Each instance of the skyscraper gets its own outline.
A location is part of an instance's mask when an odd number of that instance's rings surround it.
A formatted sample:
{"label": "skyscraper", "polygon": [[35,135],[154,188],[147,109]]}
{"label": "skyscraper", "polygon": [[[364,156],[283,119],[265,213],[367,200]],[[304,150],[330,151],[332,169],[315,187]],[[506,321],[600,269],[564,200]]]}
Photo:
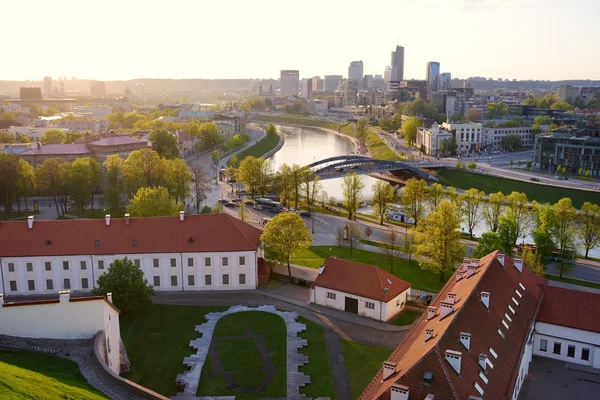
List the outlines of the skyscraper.
{"label": "skyscraper", "polygon": [[311,79],[302,79],[301,97],[308,99],[311,98],[311,97],[313,89],[312,83],[313,83],[312,77]]}
{"label": "skyscraper", "polygon": [[299,89],[299,70],[281,70],[280,74],[281,96],[291,96],[298,95]]}
{"label": "skyscraper", "polygon": [[439,78],[438,86],[438,90],[447,90],[451,89],[451,73],[447,72],[446,73],[442,73]]}
{"label": "skyscraper", "polygon": [[428,91],[430,95],[434,92],[438,90],[439,81],[440,67],[440,63],[433,61],[427,63],[426,78],[428,85]]}
{"label": "skyscraper", "polygon": [[52,91],[52,77],[47,76],[43,78],[44,86],[44,93],[46,96],[50,96]]}
{"label": "skyscraper", "polygon": [[324,90],[328,92],[332,92],[338,89],[339,86],[342,79],[342,75],[325,75],[324,78]]}
{"label": "skyscraper", "polygon": [[404,80],[404,47],[397,45],[395,51],[392,52],[391,61],[391,66],[396,68],[392,68],[392,80],[399,81]]}
{"label": "skyscraper", "polygon": [[358,82],[362,83],[363,75],[363,62],[361,61],[352,61],[348,69],[348,80],[352,81],[353,82]]}

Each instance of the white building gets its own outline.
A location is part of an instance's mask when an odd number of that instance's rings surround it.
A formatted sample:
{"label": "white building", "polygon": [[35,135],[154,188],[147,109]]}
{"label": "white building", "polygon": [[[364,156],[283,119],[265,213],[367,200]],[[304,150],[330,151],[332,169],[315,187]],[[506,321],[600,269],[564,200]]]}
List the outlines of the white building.
{"label": "white building", "polygon": [[484,148],[495,149],[500,149],[503,138],[509,135],[515,135],[521,138],[523,147],[533,147],[535,135],[532,127],[527,127],[524,126],[520,127],[510,127],[512,128],[502,127],[495,128],[487,127],[483,128],[482,145]]}
{"label": "white building", "polygon": [[416,146],[419,148],[423,147],[425,153],[429,155],[436,156],[440,155],[441,151],[440,145],[441,145],[443,141],[452,139],[452,133],[446,129],[441,129],[437,123],[434,123],[431,128],[418,127]]}
{"label": "white building", "polygon": [[5,295],[49,294],[61,290],[89,292],[96,285],[98,277],[108,271],[110,265],[115,259],[129,258],[144,272],[144,276],[156,291],[192,291],[256,289],[258,280],[257,259],[263,255],[259,247],[260,230],[226,214],[186,215],[182,212],[179,217],[130,218],[94,220],[34,221],[30,216],[28,221],[0,222],[0,288]]}
{"label": "white building", "polygon": [[457,151],[462,152],[471,152],[479,150],[481,147],[481,140],[483,127],[481,123],[458,122],[460,123],[443,123],[441,127],[451,132],[455,135],[457,147]]}
{"label": "white building", "polygon": [[75,113],[90,117],[91,118],[102,118],[111,113],[112,109],[108,106],[76,106],[71,110]]}
{"label": "white building", "polygon": [[349,66],[348,71],[348,80],[352,82],[356,82],[358,84],[362,84],[363,77],[364,73],[364,66],[362,61],[352,61]]}
{"label": "white building", "polygon": [[387,321],[391,319],[404,309],[411,284],[400,279],[372,265],[357,263],[329,257],[319,270],[319,274],[310,290],[310,301],[313,303],[349,312],[382,321]]}
{"label": "white building", "polygon": [[327,113],[328,109],[328,100],[326,99],[314,99],[310,102],[313,104],[314,110],[312,110],[316,113],[321,114]]}
{"label": "white building", "polygon": [[297,96],[299,92],[299,70],[280,70],[280,81],[281,89],[280,96]]}

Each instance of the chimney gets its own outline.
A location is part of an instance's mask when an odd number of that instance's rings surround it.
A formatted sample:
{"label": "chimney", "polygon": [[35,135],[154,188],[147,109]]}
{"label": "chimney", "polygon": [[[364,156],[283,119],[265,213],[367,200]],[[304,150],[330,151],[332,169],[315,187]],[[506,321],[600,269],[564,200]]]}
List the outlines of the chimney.
{"label": "chimney", "polygon": [[110,292],[106,294],[106,298],[109,303],[113,304],[112,293]]}
{"label": "chimney", "polygon": [[514,261],[514,265],[517,270],[521,273],[522,273],[523,262],[522,259],[518,258],[515,258]]}
{"label": "chimney", "polygon": [[34,220],[34,216],[28,216],[27,219],[28,226],[28,230],[32,230],[33,228]]}
{"label": "chimney", "polygon": [[106,226],[110,226],[110,214],[106,214],[105,217]]}
{"label": "chimney", "polygon": [[470,345],[471,335],[470,333],[462,332],[461,332],[459,336],[460,337],[460,341],[464,346],[468,351],[470,349]]}
{"label": "chimney", "polygon": [[497,256],[497,258],[501,265],[504,267],[504,263],[505,255],[501,253],[498,253]]}
{"label": "chimney", "polygon": [[453,304],[457,303],[456,302],[456,293],[448,293],[447,298],[447,302]]}
{"label": "chimney", "polygon": [[446,350],[445,353],[445,358],[447,362],[451,365],[458,375],[459,373],[460,375],[461,367],[461,359],[462,353],[457,351],[450,350]]}
{"label": "chimney", "polygon": [[456,281],[458,281],[462,279],[463,273],[460,269],[456,271]]}
{"label": "chimney", "polygon": [[389,361],[384,361],[383,364],[383,380],[385,380],[391,376],[392,375],[396,373],[396,371],[397,363],[396,363]]}
{"label": "chimney", "polygon": [[451,303],[444,301],[442,301],[440,305],[440,320],[444,318],[448,315],[454,311],[453,303],[452,305]]}
{"label": "chimney", "polygon": [[485,354],[480,354],[479,357],[479,364],[483,370],[485,370],[487,365],[487,355]]}
{"label": "chimney", "polygon": [[397,383],[395,383],[391,386],[390,393],[390,400],[408,400],[409,396],[409,389],[407,386],[401,385]]}
{"label": "chimney", "polygon": [[468,278],[473,275],[474,275],[476,267],[476,266],[472,264],[468,264],[467,267],[466,278]]}
{"label": "chimney", "polygon": [[485,306],[488,310],[489,308],[489,303],[490,293],[488,292],[481,292],[480,296],[481,301]]}
{"label": "chimney", "polygon": [[435,398],[436,397],[432,394],[428,394],[425,398],[425,400],[434,400]]}
{"label": "chimney", "polygon": [[433,328],[426,328],[425,331],[425,341],[427,341],[432,338],[433,338]]}
{"label": "chimney", "polygon": [[4,304],[4,300],[3,297],[4,297],[3,293],[0,293],[0,305]]}
{"label": "chimney", "polygon": [[437,307],[429,306],[427,309],[427,320],[430,320],[435,317],[437,309],[435,308]]}
{"label": "chimney", "polygon": [[180,222],[183,222],[184,220],[184,211],[180,211],[179,214],[179,218]]}
{"label": "chimney", "polygon": [[68,303],[70,298],[70,290],[62,290],[60,291],[59,292],[59,299],[60,303]]}
{"label": "chimney", "polygon": [[125,225],[129,225],[130,223],[130,214],[128,213],[124,215],[125,219]]}

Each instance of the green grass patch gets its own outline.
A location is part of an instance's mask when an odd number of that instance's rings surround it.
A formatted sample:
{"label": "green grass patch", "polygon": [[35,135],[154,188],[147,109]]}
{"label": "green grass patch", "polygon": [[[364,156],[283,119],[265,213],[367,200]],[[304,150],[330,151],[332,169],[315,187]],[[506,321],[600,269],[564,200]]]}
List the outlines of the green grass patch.
{"label": "green grass patch", "polygon": [[418,319],[421,315],[421,313],[412,310],[406,309],[402,312],[390,322],[391,324],[399,326],[405,326],[410,325]]}
{"label": "green grass patch", "polygon": [[561,198],[570,197],[575,207],[580,208],[585,201],[600,204],[600,192],[595,192],[564,188],[509,179],[488,175],[474,173],[462,170],[456,170],[446,169],[438,172],[436,176],[440,179],[440,183],[447,186],[452,186],[463,189],[476,188],[483,191],[487,194],[500,191],[508,195],[513,191],[522,192],[526,194],[530,200],[535,200],[542,203],[548,202],[553,203],[558,202]]}
{"label": "green grass patch", "polygon": [[75,362],[52,355],[17,351],[0,350],[0,398],[4,400],[39,399],[99,400],[108,398],[87,383],[86,379],[82,376],[78,366]]}
{"label": "green grass patch", "polygon": [[379,267],[391,273],[399,278],[407,281],[411,283],[414,289],[432,292],[438,292],[446,282],[439,282],[439,275],[434,272],[421,269],[417,261],[400,258],[396,261],[393,272],[391,272],[389,267],[381,254],[359,249],[353,249],[353,255],[350,255],[350,251],[347,247],[331,246],[311,246],[309,249],[295,254],[291,261],[294,264],[306,266],[312,268],[317,268],[322,265],[328,256],[335,256],[342,259],[374,265]]}
{"label": "green grass patch", "polygon": [[396,154],[372,129],[368,129],[365,141],[365,143],[371,154],[371,157],[375,159],[386,160],[391,160],[395,161],[400,160],[401,157]]}
{"label": "green grass patch", "polygon": [[270,136],[271,135],[266,135],[254,145],[242,151],[235,156],[241,161],[248,156],[252,156],[257,158],[261,157],[269,151],[276,147],[279,142],[280,138],[278,135]]}
{"label": "green grass patch", "polygon": [[300,125],[332,129],[337,131],[342,124],[326,121],[308,118],[300,116],[284,115],[257,115],[254,117],[254,121],[287,124]]}
{"label": "green grass patch", "polygon": [[299,390],[309,398],[328,397],[334,400],[335,396],[335,391],[324,336],[324,329],[319,325],[302,317],[298,317],[298,321],[306,325],[306,330],[298,335],[307,340],[308,345],[300,349],[299,352],[307,356],[309,360],[308,364],[300,367],[299,371],[311,376],[311,382]]}
{"label": "green grass patch", "polygon": [[[40,213],[37,213],[32,210],[27,211],[23,210],[20,211],[16,210],[10,210],[12,211],[8,211],[6,219],[8,220],[20,218],[26,218],[29,216],[36,215]],[[0,211],[0,218],[4,220],[5,216],[4,210]]]}
{"label": "green grass patch", "polygon": [[593,282],[582,280],[575,279],[566,277],[562,277],[562,278],[557,275],[547,274],[543,275],[548,279],[562,282],[581,286],[593,288],[600,289],[600,283]]}
{"label": "green grass patch", "polygon": [[393,350],[366,345],[362,345],[355,342],[348,342],[340,339],[341,343],[344,360],[354,399],[358,398],[364,389],[373,378],[381,367],[383,362],[388,358]]}

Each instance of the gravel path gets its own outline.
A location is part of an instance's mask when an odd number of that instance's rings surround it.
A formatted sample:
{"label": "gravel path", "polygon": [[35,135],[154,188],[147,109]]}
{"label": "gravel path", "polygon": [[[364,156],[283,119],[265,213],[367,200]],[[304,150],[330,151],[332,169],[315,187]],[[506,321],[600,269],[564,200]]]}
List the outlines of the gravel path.
{"label": "gravel path", "polygon": [[345,365],[339,336],[329,329],[325,329],[325,341],[327,348],[328,356],[330,365],[337,399],[352,399],[353,397]]}

